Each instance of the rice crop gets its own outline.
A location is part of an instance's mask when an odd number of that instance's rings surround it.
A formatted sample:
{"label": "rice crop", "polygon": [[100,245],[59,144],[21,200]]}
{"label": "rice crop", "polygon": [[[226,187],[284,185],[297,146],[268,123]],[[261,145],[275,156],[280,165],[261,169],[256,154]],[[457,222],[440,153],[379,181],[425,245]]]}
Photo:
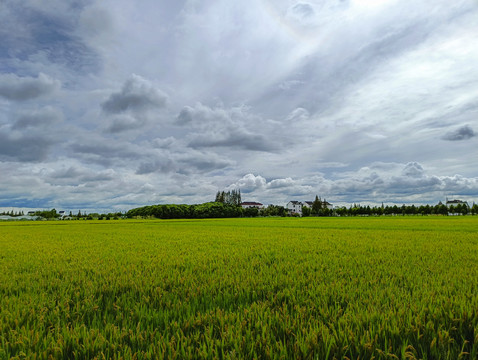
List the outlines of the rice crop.
{"label": "rice crop", "polygon": [[478,359],[478,217],[326,218],[259,218],[253,219],[74,221],[0,223],[0,359],[295,359]]}

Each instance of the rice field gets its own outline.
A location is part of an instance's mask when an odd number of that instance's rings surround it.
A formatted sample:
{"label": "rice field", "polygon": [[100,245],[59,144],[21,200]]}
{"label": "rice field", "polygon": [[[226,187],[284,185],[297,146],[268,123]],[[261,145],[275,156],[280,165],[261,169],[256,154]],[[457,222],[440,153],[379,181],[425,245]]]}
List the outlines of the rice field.
{"label": "rice field", "polygon": [[325,218],[258,218],[254,219],[75,221],[0,223],[0,359],[307,359],[478,359],[478,217]]}

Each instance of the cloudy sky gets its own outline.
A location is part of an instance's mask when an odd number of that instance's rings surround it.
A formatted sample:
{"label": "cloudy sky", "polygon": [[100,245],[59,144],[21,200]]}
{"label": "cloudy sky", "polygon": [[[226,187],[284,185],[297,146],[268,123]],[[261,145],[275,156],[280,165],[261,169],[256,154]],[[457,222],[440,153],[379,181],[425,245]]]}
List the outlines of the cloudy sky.
{"label": "cloudy sky", "polygon": [[435,203],[447,197],[478,201],[478,0],[243,0],[136,0],[0,0],[0,208],[51,208],[90,211],[126,210],[142,205],[162,203],[199,203],[213,200],[218,190],[241,189],[244,200],[284,205],[289,200],[313,200],[316,194],[334,204]]}

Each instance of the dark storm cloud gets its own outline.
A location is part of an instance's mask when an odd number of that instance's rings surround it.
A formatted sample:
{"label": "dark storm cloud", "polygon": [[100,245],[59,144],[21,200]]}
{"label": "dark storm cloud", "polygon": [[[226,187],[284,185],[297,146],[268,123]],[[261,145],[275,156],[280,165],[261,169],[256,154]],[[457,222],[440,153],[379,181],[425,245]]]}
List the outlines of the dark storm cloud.
{"label": "dark storm cloud", "polygon": [[189,106],[185,106],[180,112],[176,119],[177,120],[177,124],[182,125],[188,124],[189,123],[193,121],[194,111],[194,109],[193,108]]}
{"label": "dark storm cloud", "polygon": [[[92,154],[104,157],[117,157],[121,154],[125,155],[125,150],[123,144],[113,144],[101,141],[92,141],[88,142],[75,143],[71,146],[72,150],[78,153],[87,154]],[[127,157],[131,157],[131,153],[130,155]]]}
{"label": "dark storm cloud", "polygon": [[130,130],[141,128],[145,123],[145,121],[134,117],[127,114],[121,114],[114,118],[111,123],[106,129],[106,133],[118,133]]}
{"label": "dark storm cloud", "polygon": [[396,195],[419,195],[424,192],[440,191],[443,187],[443,181],[439,177],[435,176],[428,176],[412,177],[408,176],[406,177],[393,177],[389,179],[382,179],[383,183],[382,188],[383,186],[382,193],[388,196],[395,194]]}
{"label": "dark storm cloud", "polygon": [[196,173],[206,173],[232,166],[234,162],[213,152],[201,151],[185,147],[176,146],[172,151],[167,151],[163,152],[162,156],[154,159],[142,162],[135,173],[140,175],[154,173],[167,173],[174,172],[181,174],[190,175]]}
{"label": "dark storm cloud", "polygon": [[413,177],[419,177],[423,175],[424,174],[424,170],[421,164],[420,164],[416,162],[411,162],[407,164],[406,165],[402,171],[402,174],[406,176]]}
{"label": "dark storm cloud", "polygon": [[54,171],[46,176],[45,177],[45,181],[51,184],[58,185],[77,185],[83,183],[90,183],[105,182],[110,181],[115,179],[113,170],[94,171],[90,169],[86,168],[80,168],[75,166],[71,166],[67,168],[62,168]]}
{"label": "dark storm cloud", "polygon": [[109,98],[101,105],[104,112],[112,114],[118,114],[129,110],[135,112],[141,112],[146,110],[162,108],[167,104],[168,97],[165,93],[158,89],[149,81],[137,75],[132,75],[130,79],[127,80],[119,92],[111,94]]}
{"label": "dark storm cloud", "polygon": [[114,140],[96,137],[92,139],[76,139],[74,144],[69,145],[69,149],[74,156],[81,159],[87,163],[93,163],[105,166],[110,166],[114,164],[121,166],[138,160],[145,156],[151,155],[152,154],[148,151],[128,142],[118,142]]}
{"label": "dark storm cloud", "polygon": [[0,133],[0,160],[6,161],[35,162],[45,160],[48,154],[49,150],[53,143],[51,140],[41,136],[37,136],[23,135],[17,136],[1,132]]}
{"label": "dark storm cloud", "polygon": [[175,170],[175,166],[173,162],[169,159],[165,158],[160,158],[152,161],[146,162],[141,163],[138,168],[136,172],[137,175],[143,175],[157,172],[162,173],[167,173],[171,172]]}
{"label": "dark storm cloud", "polygon": [[[181,173],[189,173],[197,171],[201,173],[207,173],[212,171],[217,170],[223,169],[234,165],[234,162],[215,153],[209,152],[205,152],[191,151],[181,156],[180,156],[178,160]],[[191,168],[191,171],[187,170]]]}
{"label": "dark storm cloud", "polygon": [[246,150],[257,151],[263,151],[267,152],[271,151],[275,151],[279,149],[279,147],[268,140],[265,136],[248,132],[241,129],[225,129],[226,133],[218,132],[212,132],[206,135],[200,135],[195,137],[189,144],[192,148],[206,148],[223,147]]}
{"label": "dark storm cloud", "polygon": [[454,141],[468,140],[476,136],[476,135],[473,129],[468,125],[465,125],[455,130],[449,132],[442,137],[443,140]]}
{"label": "dark storm cloud", "polygon": [[[184,128],[191,128],[189,146],[196,148],[210,148],[221,147],[235,149],[257,151],[276,151],[280,148],[274,141],[261,133],[260,126],[263,120],[250,114],[246,108],[239,107],[235,108],[211,108],[199,103],[194,106],[196,107],[185,106],[180,112],[176,119],[176,123]],[[248,129],[248,127],[255,128],[255,132]]]}
{"label": "dark storm cloud", "polygon": [[108,159],[122,158],[129,159],[137,159],[141,157],[140,151],[130,149],[126,144],[108,144],[105,140],[104,143],[78,144],[74,144],[71,148],[76,152],[81,154],[92,155],[96,156],[99,158],[107,160]]}
{"label": "dark storm cloud", "polygon": [[75,72],[89,73],[98,71],[101,67],[101,62],[99,57],[76,33],[78,22],[84,3],[80,2],[45,3],[39,6],[32,2],[26,2],[7,1],[4,5],[3,14],[0,19],[5,21],[8,26],[0,27],[0,35],[2,39],[0,46],[0,57],[6,64],[20,60],[27,62],[34,58],[43,58],[52,64],[63,66]]}
{"label": "dark storm cloud", "polygon": [[23,112],[18,116],[13,125],[11,129],[18,130],[29,128],[45,127],[61,122],[63,118],[62,112],[58,110],[49,106],[38,110]]}
{"label": "dark storm cloud", "polygon": [[171,137],[163,138],[159,138],[153,139],[151,143],[152,147],[160,149],[166,149],[174,147],[178,142],[179,141],[175,138],[170,136]]}
{"label": "dark storm cloud", "polygon": [[75,167],[71,166],[66,169],[63,169],[55,171],[51,176],[52,178],[59,179],[70,179],[75,178],[75,179],[81,176],[81,172]]}
{"label": "dark storm cloud", "polygon": [[311,5],[312,4],[299,2],[300,3],[295,4],[291,9],[292,13],[296,16],[303,17],[308,17],[313,16],[315,12],[313,6]]}
{"label": "dark storm cloud", "polygon": [[34,99],[42,96],[47,95],[60,88],[60,82],[42,73],[40,73],[37,78],[29,77],[20,77],[14,74],[0,74],[0,96],[12,101],[22,101]]}

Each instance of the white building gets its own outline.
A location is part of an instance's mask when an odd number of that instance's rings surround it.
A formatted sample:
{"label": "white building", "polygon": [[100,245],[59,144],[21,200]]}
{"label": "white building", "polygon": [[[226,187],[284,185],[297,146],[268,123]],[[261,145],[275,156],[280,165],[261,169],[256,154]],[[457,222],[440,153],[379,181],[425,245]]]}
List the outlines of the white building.
{"label": "white building", "polygon": [[303,206],[302,202],[298,201],[289,201],[287,204],[286,208],[290,214],[299,214],[301,217],[302,215],[302,206]]}
{"label": "white building", "polygon": [[264,207],[262,203],[254,202],[243,202],[242,201],[241,206],[243,209],[252,208],[262,209]]}
{"label": "white building", "polygon": [[464,206],[469,207],[468,203],[466,201],[458,200],[448,200],[447,198],[446,203],[446,207],[449,208],[452,206],[456,207],[458,205],[466,205]]}
{"label": "white building", "polygon": [[[289,214],[299,214],[301,217],[303,208],[307,208],[312,209],[313,203],[313,201],[307,201],[303,202],[297,201],[289,201],[287,204],[286,209],[288,210]],[[321,208],[326,208],[330,210],[333,210],[333,205],[325,200],[321,201]]]}

